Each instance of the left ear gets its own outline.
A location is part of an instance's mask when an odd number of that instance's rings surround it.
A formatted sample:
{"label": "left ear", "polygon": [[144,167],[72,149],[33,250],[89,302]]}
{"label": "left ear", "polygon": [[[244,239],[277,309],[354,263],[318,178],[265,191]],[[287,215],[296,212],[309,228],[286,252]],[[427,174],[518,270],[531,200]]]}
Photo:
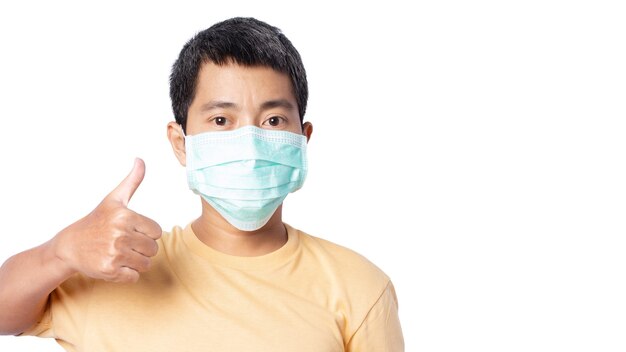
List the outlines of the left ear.
{"label": "left ear", "polygon": [[308,122],[305,122],[302,127],[303,133],[307,138],[307,143],[308,143],[310,139],[313,132],[313,127],[312,123]]}
{"label": "left ear", "polygon": [[167,124],[167,136],[169,140],[175,155],[179,162],[182,166],[186,166],[186,160],[185,141],[184,134],[180,125],[174,121],[172,121]]}

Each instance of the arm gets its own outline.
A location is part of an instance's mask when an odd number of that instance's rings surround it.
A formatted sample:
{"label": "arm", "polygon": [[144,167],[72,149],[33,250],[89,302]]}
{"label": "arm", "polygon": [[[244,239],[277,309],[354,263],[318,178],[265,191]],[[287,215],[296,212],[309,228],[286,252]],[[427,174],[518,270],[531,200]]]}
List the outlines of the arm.
{"label": "arm", "polygon": [[63,282],[75,273],[79,272],[91,278],[117,282],[136,282],[139,278],[139,273],[147,271],[150,265],[150,257],[156,255],[158,248],[156,241],[162,234],[160,226],[154,221],[127,208],[128,202],[143,179],[146,165],[138,158],[132,171],[91,213],[58,233],[53,239],[39,246],[11,257],[0,267],[0,334],[19,334],[40,320],[45,310],[46,303],[51,292]]}
{"label": "arm", "polygon": [[0,334],[4,335],[11,334],[19,334],[37,322],[43,314],[46,302],[50,293],[58,286],[75,272],[55,256],[52,241],[18,254],[8,259],[0,269]]}

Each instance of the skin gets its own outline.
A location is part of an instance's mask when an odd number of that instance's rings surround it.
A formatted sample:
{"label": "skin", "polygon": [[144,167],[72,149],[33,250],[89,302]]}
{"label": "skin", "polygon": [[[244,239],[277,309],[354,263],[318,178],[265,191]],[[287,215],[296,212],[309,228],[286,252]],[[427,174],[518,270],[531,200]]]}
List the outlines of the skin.
{"label": "skin", "polygon": [[[0,268],[0,335],[20,334],[41,319],[50,293],[64,281],[78,272],[95,279],[130,284],[138,281],[141,273],[150,270],[151,259],[158,251],[157,241],[162,233],[161,227],[153,220],[129,209],[128,203],[144,178],[146,164],[140,159],[136,159],[130,174],[89,214],[65,228],[44,244],[12,256]],[[309,139],[313,131],[311,123],[301,124],[289,76],[264,67],[246,67],[230,63],[221,67],[206,62],[199,73],[197,91],[189,110],[186,130],[189,135],[203,132],[235,129],[247,125],[254,125],[262,128],[283,130],[305,135]],[[192,224],[192,228],[201,241],[219,251],[236,256],[255,256],[270,253],[285,244],[287,236],[281,217],[281,205],[265,226],[258,230],[249,232],[241,231],[231,225],[202,199],[202,213]],[[181,127],[173,121],[167,124],[167,135],[177,159],[185,167],[184,136]]]}

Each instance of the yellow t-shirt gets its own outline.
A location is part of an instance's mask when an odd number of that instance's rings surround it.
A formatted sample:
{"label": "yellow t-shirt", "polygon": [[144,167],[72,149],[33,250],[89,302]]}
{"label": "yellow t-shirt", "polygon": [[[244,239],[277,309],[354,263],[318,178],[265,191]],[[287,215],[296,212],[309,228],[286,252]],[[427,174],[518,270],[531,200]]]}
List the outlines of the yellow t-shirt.
{"label": "yellow t-shirt", "polygon": [[404,344],[397,312],[397,299],[391,282],[384,273],[365,258],[348,249],[304,233],[286,224],[288,236],[287,244],[273,252],[259,257],[238,257],[219,252],[201,242],[188,224],[184,229],[176,226],[159,240],[159,253],[154,257],[151,271],[141,274],[140,280],[133,284],[112,283],[76,275],[66,281],[52,293],[43,320],[23,334],[54,338],[68,351],[168,351],[252,351],[256,352],[271,351],[323,352],[346,351],[404,351]]}

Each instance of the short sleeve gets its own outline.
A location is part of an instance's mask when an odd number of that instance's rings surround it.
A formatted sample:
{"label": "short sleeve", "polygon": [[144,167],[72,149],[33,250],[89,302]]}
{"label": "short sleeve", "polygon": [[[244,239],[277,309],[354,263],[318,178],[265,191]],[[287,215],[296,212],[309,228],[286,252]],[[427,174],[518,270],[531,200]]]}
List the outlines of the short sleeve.
{"label": "short sleeve", "polygon": [[390,281],[387,286],[379,298],[370,310],[360,326],[350,339],[347,346],[346,351],[351,352],[404,352],[404,341],[398,315],[398,306],[397,297],[393,286]]}
{"label": "short sleeve", "polygon": [[49,337],[53,337],[51,333],[52,329],[51,314],[51,295],[49,295],[46,304],[44,313],[39,321],[35,324],[23,332],[17,336],[28,336]]}
{"label": "short sleeve", "polygon": [[84,324],[87,306],[94,281],[80,274],[76,274],[64,282],[49,295],[44,314],[39,322],[38,322],[18,336],[34,336],[52,338],[64,341],[77,341],[81,336]]}

